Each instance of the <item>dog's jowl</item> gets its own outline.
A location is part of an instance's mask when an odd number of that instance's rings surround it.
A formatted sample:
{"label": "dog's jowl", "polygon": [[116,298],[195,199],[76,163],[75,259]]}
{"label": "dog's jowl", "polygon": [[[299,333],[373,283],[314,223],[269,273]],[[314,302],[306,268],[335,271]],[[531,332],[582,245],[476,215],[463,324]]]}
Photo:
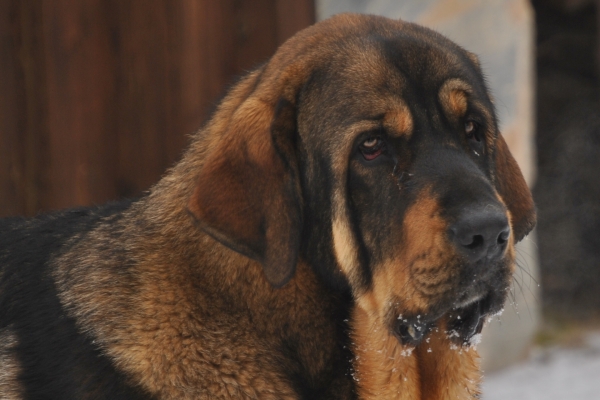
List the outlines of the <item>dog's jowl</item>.
{"label": "dog's jowl", "polygon": [[142,199],[99,207],[71,210],[28,219],[12,218],[0,222],[0,399],[213,399],[218,398],[301,399],[333,398],[470,399],[479,396],[477,353],[469,346],[488,316],[502,309],[514,266],[514,244],[532,229],[536,218],[530,192],[500,133],[477,58],[437,33],[416,25],[373,16],[341,15],[312,26],[287,41],[265,65],[244,77],[227,95],[205,127],[196,134],[182,160]]}

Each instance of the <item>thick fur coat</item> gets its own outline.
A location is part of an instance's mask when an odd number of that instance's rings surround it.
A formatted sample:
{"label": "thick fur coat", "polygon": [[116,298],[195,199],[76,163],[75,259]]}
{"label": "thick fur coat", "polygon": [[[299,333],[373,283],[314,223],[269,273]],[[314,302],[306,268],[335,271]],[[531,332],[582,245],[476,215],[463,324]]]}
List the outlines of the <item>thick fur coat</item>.
{"label": "thick fur coat", "polygon": [[480,332],[485,318],[501,309],[514,267],[514,244],[532,229],[536,218],[529,190],[497,127],[495,112],[476,57],[433,31],[412,24],[373,16],[341,15],[312,26],[287,41],[265,65],[245,76],[231,89],[205,127],[197,133],[184,156],[147,195],[138,200],[44,215],[31,219],[11,218],[0,222],[0,396],[4,399],[317,399],[392,398],[409,399],[476,399],[480,375],[476,351],[469,346],[472,336]]}

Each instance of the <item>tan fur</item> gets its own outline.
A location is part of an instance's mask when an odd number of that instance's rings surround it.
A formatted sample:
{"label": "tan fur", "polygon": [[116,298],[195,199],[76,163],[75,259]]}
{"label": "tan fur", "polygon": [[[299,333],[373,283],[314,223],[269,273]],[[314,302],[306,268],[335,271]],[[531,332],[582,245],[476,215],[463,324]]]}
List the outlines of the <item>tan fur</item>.
{"label": "tan fur", "polygon": [[467,96],[465,92],[460,90],[452,90],[449,95],[449,106],[452,110],[457,116],[462,116],[466,113],[467,109]]}
{"label": "tan fur", "polygon": [[409,109],[403,101],[399,101],[397,107],[386,114],[384,118],[384,125],[388,130],[392,136],[403,136],[408,139],[412,133],[414,124],[412,116]]}
{"label": "tan fur", "polygon": [[480,396],[479,386],[481,381],[478,353],[474,347],[457,346],[448,340],[443,324],[426,337],[421,345],[416,348],[400,345],[397,339],[381,321],[358,306],[353,312],[352,337],[354,342],[355,362],[355,375],[360,399],[434,400],[447,399],[470,400]]}
{"label": "tan fur", "polygon": [[416,400],[421,399],[419,364],[413,348],[401,345],[396,337],[392,335],[387,325],[376,315],[360,307],[355,307],[352,316],[352,331],[353,349],[355,356],[354,364],[355,370],[355,378],[360,399],[383,399]]}
{"label": "tan fur", "polygon": [[447,115],[453,119],[457,119],[465,115],[468,105],[467,101],[468,95],[472,89],[466,82],[456,78],[446,81],[441,88],[439,94],[440,101]]}
{"label": "tan fur", "polygon": [[368,312],[377,313],[379,318],[383,318],[393,310],[396,317],[403,312],[427,314],[429,306],[435,299],[442,296],[453,288],[453,276],[457,271],[446,266],[453,265],[456,255],[446,237],[447,223],[442,217],[436,200],[425,190],[407,213],[403,224],[402,237],[397,239],[403,243],[396,252],[390,252],[389,260],[374,271],[372,290],[358,296],[357,304]]}
{"label": "tan fur", "polygon": [[350,282],[355,282],[359,279],[356,275],[358,271],[358,263],[357,246],[352,232],[348,224],[346,215],[343,215],[334,219],[333,226],[333,237],[335,254],[338,264]]}
{"label": "tan fur", "polygon": [[14,352],[18,342],[17,336],[15,335],[10,326],[1,330],[0,331],[0,397],[5,400],[17,400],[22,398],[22,389],[18,379],[20,368],[18,360]]}
{"label": "tan fur", "polygon": [[408,290],[416,298],[423,298],[424,303],[429,303],[435,298],[443,295],[452,287],[454,275],[458,272],[451,267],[454,263],[455,251],[447,239],[448,222],[442,217],[440,207],[433,195],[426,190],[412,208],[408,211],[403,225],[404,233],[403,257],[402,262],[409,266],[414,290]]}
{"label": "tan fur", "polygon": [[422,400],[433,400],[446,399],[469,400],[479,397],[481,393],[479,388],[481,381],[481,375],[479,363],[479,356],[475,347],[455,345],[449,340],[445,331],[445,326],[442,322],[416,349],[416,357],[418,358],[421,381]]}
{"label": "tan fur", "polygon": [[[454,252],[442,250],[451,247],[445,242],[447,225],[439,213],[439,206],[426,189],[407,213],[403,226],[403,243],[400,254],[392,253],[390,262],[378,267],[374,273],[372,290],[359,296],[353,313],[352,328],[353,347],[355,354],[355,368],[359,397],[363,399],[393,399],[420,400],[423,382],[442,380],[439,384],[444,386],[455,379],[462,383],[462,371],[456,371],[456,376],[447,371],[432,371],[429,367],[422,368],[420,362],[421,352],[413,352],[414,348],[409,346],[403,346],[390,330],[390,318],[402,318],[402,313],[426,314],[432,297],[439,296],[452,289],[452,268],[442,269],[441,267],[453,263],[445,257],[451,257]],[[436,357],[442,354],[438,352]]]}
{"label": "tan fur", "polygon": [[[319,323],[329,311],[306,294],[324,291],[306,265],[300,265],[294,278],[283,289],[275,290],[264,280],[260,266],[213,243],[214,250],[202,255],[198,265],[211,265],[211,271],[193,271],[185,253],[178,259],[164,259],[164,249],[159,243],[142,243],[146,255],[135,268],[142,280],[134,285],[128,281],[115,282],[111,274],[91,273],[87,278],[92,280],[92,286],[79,284],[62,275],[63,300],[84,325],[96,327],[92,333],[100,347],[116,361],[120,369],[129,373],[137,383],[150,392],[164,399],[231,398],[291,399],[296,398],[281,374],[281,368],[265,344],[273,340],[284,325],[290,332],[297,331],[315,338],[307,341],[302,361],[317,374],[329,355],[316,353],[309,348],[318,340],[322,346],[335,339],[331,325]],[[245,304],[222,304],[219,290],[238,292]],[[82,260],[65,259],[59,260],[63,266],[78,260],[100,266],[108,261],[86,257]],[[133,289],[140,291],[133,302],[114,293],[126,294]],[[213,241],[195,234],[189,240],[198,240],[201,246]],[[249,286],[246,281],[252,281],[263,284]]]}

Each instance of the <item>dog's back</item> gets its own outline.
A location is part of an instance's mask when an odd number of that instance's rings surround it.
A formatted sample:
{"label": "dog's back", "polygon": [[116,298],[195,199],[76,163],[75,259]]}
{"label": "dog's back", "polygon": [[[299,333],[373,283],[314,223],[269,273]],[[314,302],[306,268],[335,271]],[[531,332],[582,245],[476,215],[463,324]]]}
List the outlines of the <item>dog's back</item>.
{"label": "dog's back", "polygon": [[60,303],[53,276],[53,260],[59,255],[69,250],[73,243],[83,237],[107,218],[114,220],[119,218],[122,211],[130,206],[132,202],[121,202],[94,208],[83,208],[49,214],[30,219],[20,218],[8,218],[0,220],[0,363],[3,367],[0,373],[0,397],[5,398],[87,398],[94,393],[103,392],[103,398],[118,399],[150,398],[149,396],[129,386],[122,375],[118,373],[94,343],[85,336]]}

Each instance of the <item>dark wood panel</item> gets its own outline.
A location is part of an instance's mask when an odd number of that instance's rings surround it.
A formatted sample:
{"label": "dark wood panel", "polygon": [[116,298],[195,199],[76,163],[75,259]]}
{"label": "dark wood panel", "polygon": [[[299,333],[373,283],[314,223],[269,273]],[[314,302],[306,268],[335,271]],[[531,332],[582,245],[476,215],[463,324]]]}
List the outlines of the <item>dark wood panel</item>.
{"label": "dark wood panel", "polygon": [[125,196],[135,196],[148,189],[179,157],[191,134],[198,129],[235,77],[265,61],[286,38],[315,21],[313,0],[174,0],[0,0],[0,215],[26,214],[78,205],[95,204]]}
{"label": "dark wood panel", "polygon": [[45,99],[46,88],[45,81],[45,56],[42,31],[42,10],[36,2],[25,0],[21,2],[3,0],[0,13],[2,20],[2,47],[0,55],[0,86],[4,90],[0,91],[0,152],[2,159],[2,171],[0,175],[1,199],[0,215],[26,214],[32,215],[44,209],[41,200],[49,186],[47,178],[47,135]]}
{"label": "dark wood panel", "polygon": [[48,164],[49,155],[48,151],[47,100],[47,95],[45,73],[46,66],[42,26],[43,22],[43,14],[38,2],[34,0],[20,2],[21,45],[19,56],[23,72],[25,96],[25,126],[20,138],[25,145],[24,162],[26,198],[25,199],[26,211],[27,215],[33,215],[45,210],[43,201],[48,195],[48,191],[51,186]]}
{"label": "dark wood panel", "polygon": [[23,135],[25,128],[25,100],[24,79],[20,61],[18,59],[19,50],[22,46],[19,33],[21,28],[20,19],[20,8],[15,4],[7,0],[0,0],[0,7],[0,69],[0,76],[4,77],[0,82],[0,145],[0,213],[5,214],[17,214],[26,212],[25,163],[25,144],[23,140]]}
{"label": "dark wood panel", "polygon": [[103,202],[117,197],[114,182],[116,159],[115,114],[115,100],[118,94],[116,77],[117,59],[112,43],[113,35],[111,11],[104,0],[87,0],[74,3],[69,0],[45,0],[43,4],[43,24],[44,48],[46,60],[47,116],[50,190],[42,200],[43,208],[54,209],[70,206]]}
{"label": "dark wood panel", "polygon": [[149,187],[164,170],[167,160],[163,137],[173,129],[172,120],[169,107],[172,95],[168,79],[169,59],[169,30],[172,19],[173,8],[177,8],[176,2],[172,7],[161,1],[148,2],[143,0],[123,1],[113,1],[114,7],[114,14],[118,16],[117,34],[114,41],[119,60],[116,71],[117,83],[116,103],[117,108],[116,131],[118,135],[118,196],[132,196]]}
{"label": "dark wood panel", "polygon": [[274,0],[255,0],[240,2],[236,11],[237,23],[236,37],[237,41],[237,50],[236,69],[241,72],[252,68],[263,62],[269,58],[277,47],[278,43],[277,34],[276,13]]}
{"label": "dark wood panel", "polygon": [[316,19],[315,1],[301,1],[275,0],[277,40],[277,44],[280,45],[286,40],[298,31],[314,23]]}

